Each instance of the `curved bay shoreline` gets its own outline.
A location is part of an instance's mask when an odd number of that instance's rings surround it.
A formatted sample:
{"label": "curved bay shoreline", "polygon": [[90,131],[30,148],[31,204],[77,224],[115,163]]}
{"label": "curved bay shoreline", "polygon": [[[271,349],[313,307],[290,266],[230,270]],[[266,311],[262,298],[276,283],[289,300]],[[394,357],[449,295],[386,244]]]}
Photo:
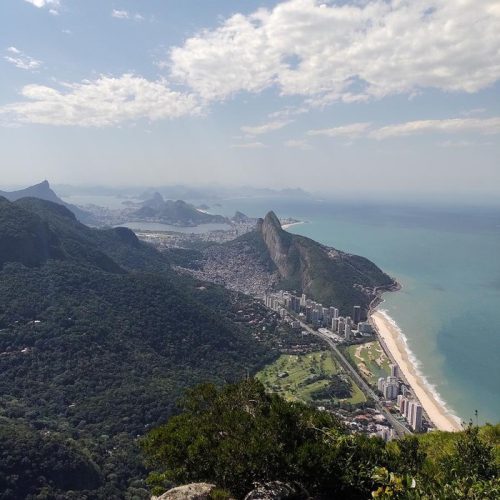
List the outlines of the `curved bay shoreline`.
{"label": "curved bay shoreline", "polygon": [[384,350],[391,360],[398,365],[401,377],[409,384],[415,396],[419,401],[428,417],[436,429],[446,431],[460,431],[462,427],[459,418],[451,414],[439,397],[425,379],[412,359],[412,354],[409,350],[401,331],[394,320],[384,310],[374,309],[383,301],[380,297],[370,310],[370,318]]}

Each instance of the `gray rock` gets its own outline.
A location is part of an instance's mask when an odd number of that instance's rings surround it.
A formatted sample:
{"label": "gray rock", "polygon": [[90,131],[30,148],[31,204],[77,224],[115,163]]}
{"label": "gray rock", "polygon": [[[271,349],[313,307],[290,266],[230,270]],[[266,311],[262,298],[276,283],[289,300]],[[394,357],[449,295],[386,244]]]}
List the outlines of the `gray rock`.
{"label": "gray rock", "polygon": [[152,500],[207,500],[210,498],[210,494],[216,487],[215,485],[206,483],[194,483],[178,487],[177,487],[170,490],[158,497],[152,497]]}
{"label": "gray rock", "polygon": [[246,495],[245,500],[306,500],[310,497],[305,490],[299,485],[292,483],[286,483],[278,481],[271,482],[259,485],[252,491]]}

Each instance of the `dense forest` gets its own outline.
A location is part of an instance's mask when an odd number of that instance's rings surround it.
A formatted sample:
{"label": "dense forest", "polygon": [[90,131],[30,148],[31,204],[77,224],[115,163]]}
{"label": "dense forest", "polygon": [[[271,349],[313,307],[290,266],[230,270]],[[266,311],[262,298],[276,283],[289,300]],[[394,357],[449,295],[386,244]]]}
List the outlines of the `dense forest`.
{"label": "dense forest", "polygon": [[183,412],[149,433],[142,440],[142,447],[152,471],[148,481],[156,492],[161,493],[173,485],[200,481],[212,483],[219,487],[218,498],[242,498],[257,485],[280,481],[300,487],[296,499],[365,499],[369,498],[392,499],[473,499],[477,500],[499,498],[500,484],[498,473],[500,462],[500,425],[488,425],[480,429],[471,425],[459,433],[435,432],[417,437],[412,436],[386,444],[382,440],[357,434],[349,434],[331,414],[313,409],[302,404],[287,402],[277,395],[267,395],[263,385],[253,379],[219,389],[207,383],[189,391],[182,402]]}
{"label": "dense forest", "polygon": [[[257,307],[252,300],[219,287],[179,276],[171,270],[168,258],[141,242],[127,229],[94,230],[80,224],[69,210],[59,205],[37,199],[23,199],[13,203],[0,198],[0,409],[1,427],[0,472],[0,498],[23,498],[27,493],[39,498],[72,488],[88,498],[147,498],[148,494],[141,479],[146,475],[136,445],[137,438],[149,429],[166,421],[176,410],[175,402],[186,387],[208,380],[219,384],[243,378],[247,372],[253,373],[276,355],[266,342],[255,339],[250,328],[238,319],[238,311]],[[76,468],[81,479],[68,484],[67,479]],[[54,449],[52,458],[44,455]]]}

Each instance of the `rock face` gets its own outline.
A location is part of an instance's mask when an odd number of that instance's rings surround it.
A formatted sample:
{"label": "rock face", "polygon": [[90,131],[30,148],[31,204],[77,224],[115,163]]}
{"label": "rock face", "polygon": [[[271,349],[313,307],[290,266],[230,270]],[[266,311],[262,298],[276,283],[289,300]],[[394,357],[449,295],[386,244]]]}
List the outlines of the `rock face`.
{"label": "rock face", "polygon": [[264,219],[258,220],[257,229],[264,243],[270,258],[276,267],[280,275],[282,288],[304,293],[327,306],[333,305],[339,308],[343,314],[350,314],[354,305],[360,305],[366,314],[371,301],[376,295],[376,291],[382,289],[389,289],[395,285],[394,281],[369,260],[358,256],[345,253],[325,246],[305,237],[289,233],[283,230],[277,217],[273,212],[269,212]]}
{"label": "rock face", "polygon": [[273,211],[266,215],[265,219],[259,222],[257,227],[260,232],[269,252],[271,258],[283,278],[290,279],[298,270],[297,249],[293,244],[293,236],[282,229],[279,220]]}
{"label": "rock face", "polygon": [[216,487],[215,485],[207,483],[194,483],[192,484],[186,485],[174,488],[170,490],[158,497],[152,497],[152,500],[207,500],[210,498],[210,494]]}
{"label": "rock face", "polygon": [[303,488],[295,484],[286,483],[279,481],[273,481],[259,486],[245,496],[245,500],[306,500],[310,497]]}

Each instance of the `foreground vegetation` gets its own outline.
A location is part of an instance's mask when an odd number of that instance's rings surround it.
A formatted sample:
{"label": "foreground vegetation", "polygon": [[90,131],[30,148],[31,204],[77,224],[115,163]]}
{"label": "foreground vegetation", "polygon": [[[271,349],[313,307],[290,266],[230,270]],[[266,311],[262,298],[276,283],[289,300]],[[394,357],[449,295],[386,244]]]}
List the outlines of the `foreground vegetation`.
{"label": "foreground vegetation", "polygon": [[325,412],[320,412],[300,403],[288,402],[279,396],[266,393],[264,386],[256,380],[249,380],[217,390],[213,385],[203,385],[189,392],[181,403],[182,413],[170,419],[168,423],[150,432],[142,441],[143,451],[152,470],[148,481],[158,494],[173,485],[199,481],[211,482],[238,498],[242,498],[257,483],[279,480],[298,483],[314,498],[340,498],[363,499],[371,497],[409,499],[487,499],[498,498],[500,483],[498,478],[500,434],[500,425],[481,428],[470,426],[460,433],[437,432],[418,438],[414,436],[386,445],[380,439],[348,434],[334,417]]}

